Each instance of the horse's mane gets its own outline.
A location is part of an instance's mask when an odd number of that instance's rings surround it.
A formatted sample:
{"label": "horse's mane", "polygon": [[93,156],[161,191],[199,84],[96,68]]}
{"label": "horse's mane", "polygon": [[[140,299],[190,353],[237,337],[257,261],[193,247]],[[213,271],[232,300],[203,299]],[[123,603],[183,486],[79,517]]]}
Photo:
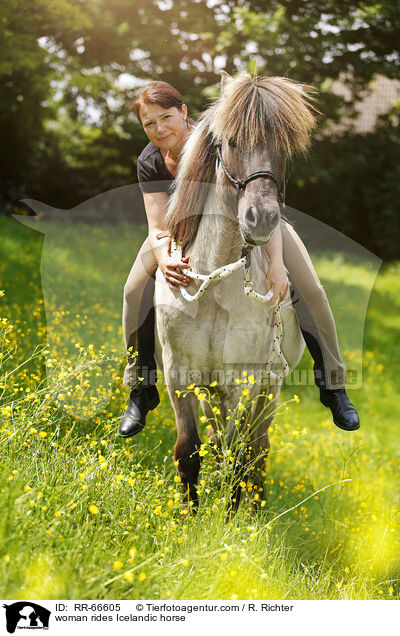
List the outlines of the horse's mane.
{"label": "horse's mane", "polygon": [[223,91],[222,96],[202,114],[186,143],[180,160],[175,189],[170,201],[166,218],[168,228],[175,241],[185,249],[192,243],[197,233],[208,190],[206,185],[212,181],[215,171],[216,145],[226,139],[235,141],[238,148],[251,149],[260,142],[288,160],[297,152],[305,152],[309,146],[311,133],[315,125],[315,108],[312,103],[315,90],[310,86],[298,83],[283,77],[253,77],[247,74],[231,80]]}

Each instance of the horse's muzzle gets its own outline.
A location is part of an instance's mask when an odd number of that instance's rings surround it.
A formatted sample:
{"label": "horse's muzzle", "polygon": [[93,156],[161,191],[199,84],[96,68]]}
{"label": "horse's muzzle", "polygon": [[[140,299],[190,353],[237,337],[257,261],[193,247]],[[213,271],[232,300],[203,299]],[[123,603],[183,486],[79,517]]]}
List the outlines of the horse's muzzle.
{"label": "horse's muzzle", "polygon": [[268,212],[265,209],[261,211],[253,204],[248,207],[244,215],[244,220],[240,223],[240,227],[243,238],[246,243],[253,246],[264,245],[268,243],[279,222],[280,215],[279,213],[279,209]]}

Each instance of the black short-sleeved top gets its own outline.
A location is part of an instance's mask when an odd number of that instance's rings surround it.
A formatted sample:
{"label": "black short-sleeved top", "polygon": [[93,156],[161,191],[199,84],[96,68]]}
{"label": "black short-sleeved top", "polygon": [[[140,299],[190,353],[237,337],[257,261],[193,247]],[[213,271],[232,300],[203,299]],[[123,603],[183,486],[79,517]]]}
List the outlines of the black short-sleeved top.
{"label": "black short-sleeved top", "polygon": [[139,185],[142,191],[146,193],[163,192],[171,194],[174,182],[174,177],[167,167],[165,163],[159,148],[150,142],[139,155],[137,163],[137,173]]}

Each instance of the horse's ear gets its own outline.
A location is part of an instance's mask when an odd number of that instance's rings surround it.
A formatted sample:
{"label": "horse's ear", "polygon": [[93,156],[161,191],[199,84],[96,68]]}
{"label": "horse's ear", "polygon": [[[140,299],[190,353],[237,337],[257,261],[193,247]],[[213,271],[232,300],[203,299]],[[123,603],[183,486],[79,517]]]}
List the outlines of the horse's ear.
{"label": "horse's ear", "polygon": [[221,93],[224,93],[224,91],[229,83],[231,82],[233,78],[227,73],[223,70],[220,71],[221,77]]}

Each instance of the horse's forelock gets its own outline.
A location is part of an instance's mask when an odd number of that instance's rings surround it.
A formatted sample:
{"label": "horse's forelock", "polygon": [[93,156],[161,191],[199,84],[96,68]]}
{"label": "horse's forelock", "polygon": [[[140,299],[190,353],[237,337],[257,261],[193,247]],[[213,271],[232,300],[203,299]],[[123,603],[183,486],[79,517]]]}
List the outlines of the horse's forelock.
{"label": "horse's forelock", "polygon": [[213,107],[213,119],[211,124],[215,137],[219,139],[234,139],[238,146],[249,149],[260,143],[268,146],[288,157],[299,151],[305,151],[309,145],[310,135],[315,125],[315,108],[312,103],[314,88],[282,77],[253,77],[245,75],[232,80],[227,86],[223,95]]}

